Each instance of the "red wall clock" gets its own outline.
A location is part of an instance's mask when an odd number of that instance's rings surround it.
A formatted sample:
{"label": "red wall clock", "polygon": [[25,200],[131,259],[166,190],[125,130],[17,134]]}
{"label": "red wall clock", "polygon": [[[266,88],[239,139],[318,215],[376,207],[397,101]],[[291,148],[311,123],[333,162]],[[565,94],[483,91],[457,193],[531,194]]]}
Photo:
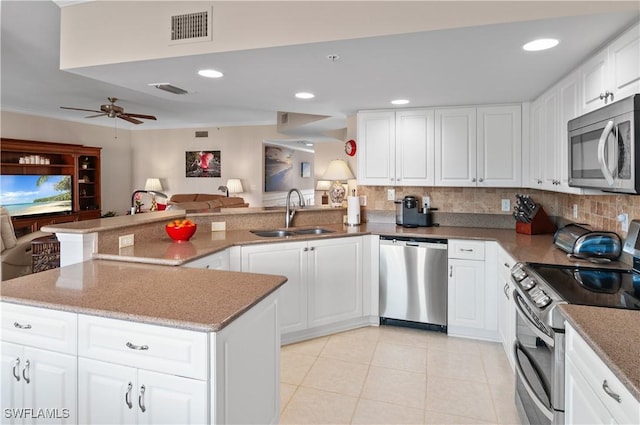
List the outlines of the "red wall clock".
{"label": "red wall clock", "polygon": [[356,143],[354,140],[350,140],[345,143],[345,150],[346,154],[350,156],[354,156],[356,152],[357,148]]}

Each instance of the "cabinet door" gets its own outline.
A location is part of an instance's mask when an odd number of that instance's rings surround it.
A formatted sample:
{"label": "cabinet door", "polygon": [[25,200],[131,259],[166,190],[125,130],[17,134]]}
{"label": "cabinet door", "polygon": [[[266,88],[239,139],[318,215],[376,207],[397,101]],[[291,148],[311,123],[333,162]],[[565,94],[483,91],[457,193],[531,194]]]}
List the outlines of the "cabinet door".
{"label": "cabinet door", "polygon": [[557,185],[557,190],[567,193],[582,194],[582,189],[578,188],[569,187],[568,183],[569,175],[569,148],[568,121],[579,116],[579,90],[578,75],[574,72],[561,81],[558,85],[558,112],[559,119],[558,138],[556,152],[559,161],[557,165],[558,171],[559,185]]}
{"label": "cabinet door", "polygon": [[195,268],[200,268],[214,270],[221,270],[230,271],[230,252],[229,248],[224,250],[187,263],[183,265],[184,267]]}
{"label": "cabinet door", "polygon": [[558,98],[556,90],[551,90],[545,94],[543,98],[544,116],[542,138],[539,153],[540,168],[542,173],[542,189],[549,190],[556,190],[559,182],[558,171],[559,167],[558,148]]}
{"label": "cabinet door", "polygon": [[436,163],[435,170],[436,174],[435,184],[441,186],[476,186],[477,175],[476,170],[476,108],[457,108],[455,109],[439,109],[435,111],[435,157]]}
{"label": "cabinet door", "polygon": [[44,409],[52,417],[47,419],[47,423],[65,424],[78,422],[76,403],[77,397],[77,357],[29,347],[24,347],[24,357],[29,365],[23,364],[24,400],[24,406],[36,409]]}
{"label": "cabinet door", "polygon": [[481,107],[477,109],[477,168],[478,182],[479,186],[498,187],[520,187],[522,179],[521,152],[521,109],[519,105],[503,106]]}
{"label": "cabinet door", "polygon": [[9,409],[20,408],[24,406],[23,399],[23,386],[24,381],[21,374],[25,361],[23,353],[23,347],[19,345],[8,343],[3,341],[0,346],[1,364],[0,374],[1,384],[0,398],[2,410],[3,408],[1,424],[14,424],[21,423],[21,420],[9,415],[13,417],[6,417],[4,409]]}
{"label": "cabinet door", "polygon": [[610,84],[614,94],[613,100],[616,101],[640,92],[640,26],[636,25],[626,32],[611,44],[608,51],[608,56],[610,67]]}
{"label": "cabinet door", "polygon": [[87,424],[133,424],[137,422],[137,392],[136,369],[128,367],[79,357],[78,362],[78,423]]}
{"label": "cabinet door", "polygon": [[462,328],[483,329],[485,324],[485,265],[484,261],[464,260],[449,258],[448,299],[448,326],[453,333],[457,333],[456,328]]}
{"label": "cabinet door", "polygon": [[618,424],[595,393],[582,375],[570,359],[567,359],[565,363],[565,423],[570,424],[590,425],[593,424]]}
{"label": "cabinet door", "polygon": [[242,271],[259,273],[283,275],[288,278],[287,282],[280,288],[279,309],[280,326],[281,334],[306,329],[307,325],[307,261],[306,242],[291,242],[274,244],[243,246],[241,255]]}
{"label": "cabinet door", "polygon": [[409,110],[396,112],[396,179],[397,185],[406,186],[433,186],[435,173],[434,168],[435,164],[434,153],[434,110]]}
{"label": "cabinet door", "polygon": [[139,424],[200,424],[207,423],[207,382],[203,381],[142,370],[138,370],[138,385],[136,389],[134,401],[137,406]]}
{"label": "cabinet door", "polygon": [[359,143],[359,151],[357,155],[358,167],[357,184],[368,185],[384,185],[395,184],[395,111],[383,111],[381,112],[359,112],[357,118],[357,131]]}
{"label": "cabinet door", "polygon": [[603,50],[591,58],[580,67],[580,81],[582,89],[581,104],[581,113],[585,113],[597,109],[605,104],[604,100],[600,99],[600,95],[607,91],[607,84],[609,71],[608,66],[607,50]]}
{"label": "cabinet door", "polygon": [[324,325],[362,316],[362,238],[358,237],[349,238],[320,240],[309,242],[309,275],[309,299],[308,303],[309,313],[309,323],[311,327]]}

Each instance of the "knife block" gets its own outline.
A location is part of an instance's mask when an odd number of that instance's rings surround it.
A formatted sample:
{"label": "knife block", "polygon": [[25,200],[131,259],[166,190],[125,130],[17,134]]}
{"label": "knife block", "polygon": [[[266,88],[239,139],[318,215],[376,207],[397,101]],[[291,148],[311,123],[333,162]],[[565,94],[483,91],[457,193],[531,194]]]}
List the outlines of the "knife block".
{"label": "knife block", "polygon": [[542,207],[538,205],[534,211],[534,214],[530,223],[516,222],[516,233],[532,235],[537,234],[554,233],[557,229],[554,223],[550,219]]}

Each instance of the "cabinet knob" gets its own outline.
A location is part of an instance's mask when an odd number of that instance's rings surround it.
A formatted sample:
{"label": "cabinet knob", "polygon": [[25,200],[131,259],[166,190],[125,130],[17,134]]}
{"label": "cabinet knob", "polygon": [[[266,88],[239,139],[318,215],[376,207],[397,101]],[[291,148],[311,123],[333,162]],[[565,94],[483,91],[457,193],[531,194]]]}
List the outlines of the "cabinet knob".
{"label": "cabinet knob", "polygon": [[315,247],[310,247],[309,249],[310,251],[314,251],[315,249]]}
{"label": "cabinet knob", "polygon": [[479,178],[479,182],[482,182],[480,183],[484,182],[484,178]]}
{"label": "cabinet knob", "polygon": [[129,409],[132,409],[133,405],[131,401],[131,393],[132,387],[133,387],[131,382],[129,382],[128,385],[127,390],[125,394],[125,402]]}
{"label": "cabinet knob", "polygon": [[472,178],[472,182],[476,182],[478,180],[475,178],[476,177]]}

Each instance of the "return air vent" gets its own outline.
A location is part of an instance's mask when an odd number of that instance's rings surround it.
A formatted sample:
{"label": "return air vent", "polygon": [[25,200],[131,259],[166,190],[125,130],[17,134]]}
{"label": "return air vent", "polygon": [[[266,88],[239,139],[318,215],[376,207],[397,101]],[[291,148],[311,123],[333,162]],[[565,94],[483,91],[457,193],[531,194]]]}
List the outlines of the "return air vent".
{"label": "return air vent", "polygon": [[208,131],[195,131],[195,137],[198,138],[207,138],[208,136]]}
{"label": "return air vent", "polygon": [[171,41],[202,39],[207,39],[210,33],[209,28],[209,17],[210,13],[206,10],[201,12],[191,13],[179,15],[175,15],[171,17]]}

